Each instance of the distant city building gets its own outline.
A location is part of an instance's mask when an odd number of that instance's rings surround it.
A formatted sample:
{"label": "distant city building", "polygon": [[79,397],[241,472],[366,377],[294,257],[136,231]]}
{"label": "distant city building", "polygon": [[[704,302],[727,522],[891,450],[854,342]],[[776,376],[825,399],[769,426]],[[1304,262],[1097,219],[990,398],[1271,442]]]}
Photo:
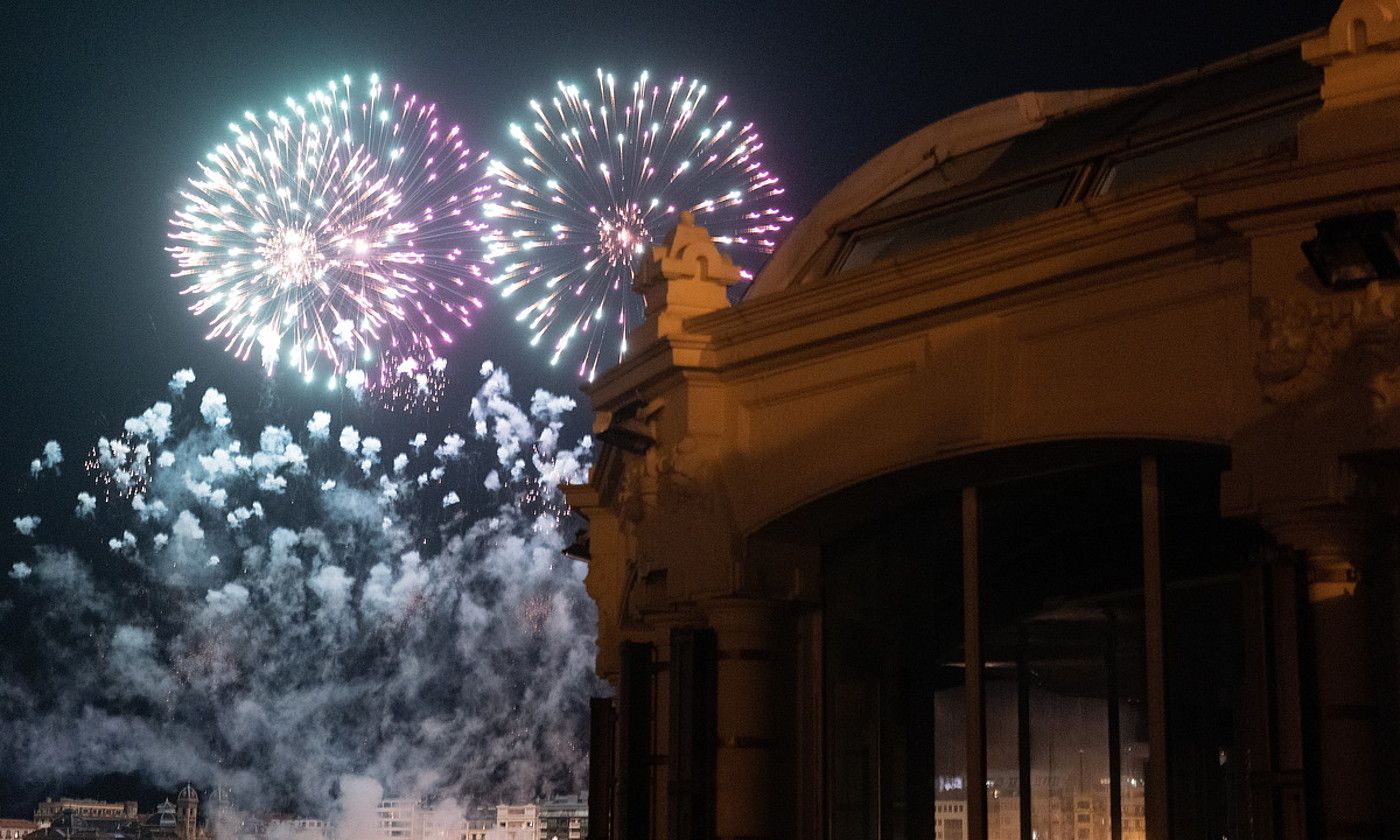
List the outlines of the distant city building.
{"label": "distant city building", "polygon": [[[1039,840],[1111,840],[1114,836],[1111,824],[1109,782],[1107,778],[1086,778],[1078,774],[1033,773],[1031,777],[1031,836]],[[1021,838],[1022,801],[1019,778],[1000,776],[987,781],[987,818],[990,838]],[[966,800],[961,789],[953,789],[939,794],[935,799],[934,812],[935,840],[968,840]],[[1140,779],[1126,778],[1121,793],[1122,809],[1121,840],[1146,840],[1143,789]]]}
{"label": "distant city building", "polygon": [[[302,817],[290,814],[244,813],[235,808],[228,792],[217,788],[212,794],[208,806],[206,831],[189,838],[179,835],[169,838],[129,838],[125,840],[337,840],[345,835],[360,840],[548,840],[586,840],[588,823],[586,795],[558,796],[541,803],[503,805],[465,810],[454,805],[427,806],[417,798],[389,797],[377,802],[371,825],[339,825],[324,819]],[[192,788],[182,792],[175,805],[164,803],[156,816],[158,825],[183,826],[181,806],[188,803],[197,807],[198,799]],[[58,836],[35,840],[65,840]],[[84,837],[77,840],[108,840]]]}
{"label": "distant city building", "polygon": [[485,840],[539,840],[539,806],[532,804],[527,805],[498,805],[496,809],[496,825],[488,831]]}
{"label": "distant city building", "polygon": [[539,836],[540,840],[584,840],[588,830],[588,816],[587,795],[558,796],[545,801],[539,805],[538,814]]}
{"label": "distant city building", "polygon": [[196,840],[198,833],[198,807],[199,797],[193,786],[187,783],[178,794],[176,803],[177,829],[180,840]]}
{"label": "distant city building", "polygon": [[487,840],[487,832],[496,827],[496,814],[494,808],[487,808],[480,807],[469,810],[466,814],[462,832],[462,840]]}
{"label": "distant city building", "polygon": [[187,784],[177,795],[176,804],[166,799],[150,814],[140,814],[134,801],[118,803],[73,798],[47,799],[36,808],[34,822],[39,826],[25,835],[26,840],[202,840],[198,827],[198,794]]}
{"label": "distant city building", "polygon": [[22,840],[26,835],[40,827],[37,822],[24,819],[18,819],[0,818],[0,840]]}
{"label": "distant city building", "polygon": [[418,800],[414,799],[393,798],[382,800],[376,809],[381,833],[386,840],[421,840],[421,826]]}
{"label": "distant city building", "polygon": [[37,806],[34,815],[34,821],[42,826],[50,824],[62,812],[71,812],[83,818],[118,819],[135,819],[138,814],[138,806],[136,801],[108,802],[99,800],[62,797],[56,800],[47,798]]}
{"label": "distant city building", "polygon": [[464,840],[466,821],[462,808],[453,806],[421,807],[418,812],[418,833],[415,840]]}
{"label": "distant city building", "polygon": [[966,802],[964,798],[946,799],[940,797],[935,800],[935,840],[967,840],[966,823]]}

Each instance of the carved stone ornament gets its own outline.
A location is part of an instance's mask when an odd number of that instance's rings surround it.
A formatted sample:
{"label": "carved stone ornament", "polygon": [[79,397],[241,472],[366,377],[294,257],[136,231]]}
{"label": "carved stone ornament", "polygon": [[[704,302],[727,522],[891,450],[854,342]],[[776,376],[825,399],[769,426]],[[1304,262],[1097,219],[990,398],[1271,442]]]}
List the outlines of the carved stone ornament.
{"label": "carved stone ornament", "polygon": [[732,549],[733,519],[727,496],[715,474],[716,466],[710,449],[689,434],[674,444],[661,442],[641,453],[628,455],[615,499],[626,558],[627,575],[623,599],[624,615],[635,618],[642,612],[669,603],[669,589],[655,589],[656,574],[666,575],[677,558],[685,558],[686,564],[707,565],[723,564]]}
{"label": "carved stone ornament", "polygon": [[696,223],[694,215],[686,210],[680,214],[679,222],[667,236],[663,244],[653,246],[634,276],[633,289],[643,296],[647,318],[654,318],[668,312],[688,316],[717,310],[729,306],[725,288],[740,281],[740,270],[719,251],[707,230]]}
{"label": "carved stone ornament", "polygon": [[1306,300],[1270,299],[1263,302],[1261,343],[1255,371],[1266,398],[1274,402],[1293,402],[1332,382],[1354,382],[1368,393],[1378,422],[1400,406],[1400,308],[1400,287],[1372,282],[1359,297]]}
{"label": "carved stone ornament", "polygon": [[1396,55],[1396,47],[1400,42],[1400,0],[1343,0],[1325,33],[1302,43],[1301,52],[1305,60],[1324,69],[1323,99],[1325,108],[1349,107],[1394,96],[1400,91],[1395,70],[1400,64],[1400,55]]}

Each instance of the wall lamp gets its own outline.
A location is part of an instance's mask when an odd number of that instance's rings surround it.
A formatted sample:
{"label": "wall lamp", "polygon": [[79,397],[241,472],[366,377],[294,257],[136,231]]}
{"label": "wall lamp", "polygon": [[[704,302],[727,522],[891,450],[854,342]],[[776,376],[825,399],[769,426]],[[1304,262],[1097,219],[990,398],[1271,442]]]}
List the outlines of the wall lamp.
{"label": "wall lamp", "polygon": [[583,527],[576,532],[574,541],[561,552],[564,556],[587,564],[591,559],[589,532],[588,527]]}
{"label": "wall lamp", "polygon": [[1393,210],[1323,219],[1316,224],[1317,237],[1302,244],[1303,253],[1324,286],[1335,289],[1345,289],[1363,286],[1378,280],[1400,280],[1400,242],[1396,230],[1396,215]]}
{"label": "wall lamp", "polygon": [[655,442],[654,434],[649,424],[650,419],[665,405],[662,400],[657,399],[647,403],[633,402],[615,412],[599,411],[595,414],[594,434],[604,442],[624,451],[635,454],[645,453]]}

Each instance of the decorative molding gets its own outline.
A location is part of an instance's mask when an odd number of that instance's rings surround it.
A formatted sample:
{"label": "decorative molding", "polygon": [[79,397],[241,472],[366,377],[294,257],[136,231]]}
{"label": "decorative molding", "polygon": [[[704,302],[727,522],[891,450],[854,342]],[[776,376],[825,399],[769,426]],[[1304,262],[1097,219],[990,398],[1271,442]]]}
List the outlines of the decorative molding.
{"label": "decorative molding", "polygon": [[1277,403],[1294,402],[1331,383],[1357,383],[1370,397],[1374,421],[1381,422],[1400,406],[1400,294],[1400,287],[1372,282],[1360,296],[1300,299],[1263,299],[1260,314],[1262,331],[1255,372],[1266,399]]}
{"label": "decorative molding", "polygon": [[1326,33],[1303,43],[1301,49],[1304,60],[1324,68],[1325,77],[1323,88],[1324,108],[1349,107],[1400,94],[1400,55],[1396,55],[1396,48],[1400,43],[1400,0],[1343,0]]}
{"label": "decorative molding", "polygon": [[1351,306],[1348,302],[1331,299],[1307,300],[1261,298],[1262,345],[1259,349],[1255,371],[1265,397],[1272,402],[1291,402],[1321,387],[1331,378],[1336,358],[1352,345],[1353,339]]}
{"label": "decorative molding", "polygon": [[662,244],[653,246],[633,277],[633,289],[643,296],[645,319],[628,339],[638,347],[644,347],[663,337],[683,332],[685,319],[729,308],[727,288],[740,280],[740,271],[727,257],[720,253],[708,231],[696,223],[693,213],[685,210]]}

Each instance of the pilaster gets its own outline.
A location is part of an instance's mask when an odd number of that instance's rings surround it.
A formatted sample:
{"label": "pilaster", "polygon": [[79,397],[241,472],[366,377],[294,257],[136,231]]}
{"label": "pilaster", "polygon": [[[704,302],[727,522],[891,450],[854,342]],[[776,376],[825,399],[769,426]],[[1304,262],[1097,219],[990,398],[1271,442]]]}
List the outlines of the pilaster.
{"label": "pilaster", "polygon": [[1375,666],[1365,585],[1374,523],[1355,507],[1341,505],[1269,514],[1262,521],[1279,541],[1304,553],[1309,632],[1305,657],[1314,687],[1316,724],[1317,778],[1321,796],[1320,808],[1328,839],[1381,837],[1377,771],[1377,707],[1373,681]]}
{"label": "pilaster", "polygon": [[781,742],[777,664],[780,639],[781,606],[775,602],[755,599],[719,599],[702,605],[710,626],[715,630],[718,644],[716,835],[719,840],[773,838],[778,835],[783,804],[778,798],[780,766],[778,752]]}

